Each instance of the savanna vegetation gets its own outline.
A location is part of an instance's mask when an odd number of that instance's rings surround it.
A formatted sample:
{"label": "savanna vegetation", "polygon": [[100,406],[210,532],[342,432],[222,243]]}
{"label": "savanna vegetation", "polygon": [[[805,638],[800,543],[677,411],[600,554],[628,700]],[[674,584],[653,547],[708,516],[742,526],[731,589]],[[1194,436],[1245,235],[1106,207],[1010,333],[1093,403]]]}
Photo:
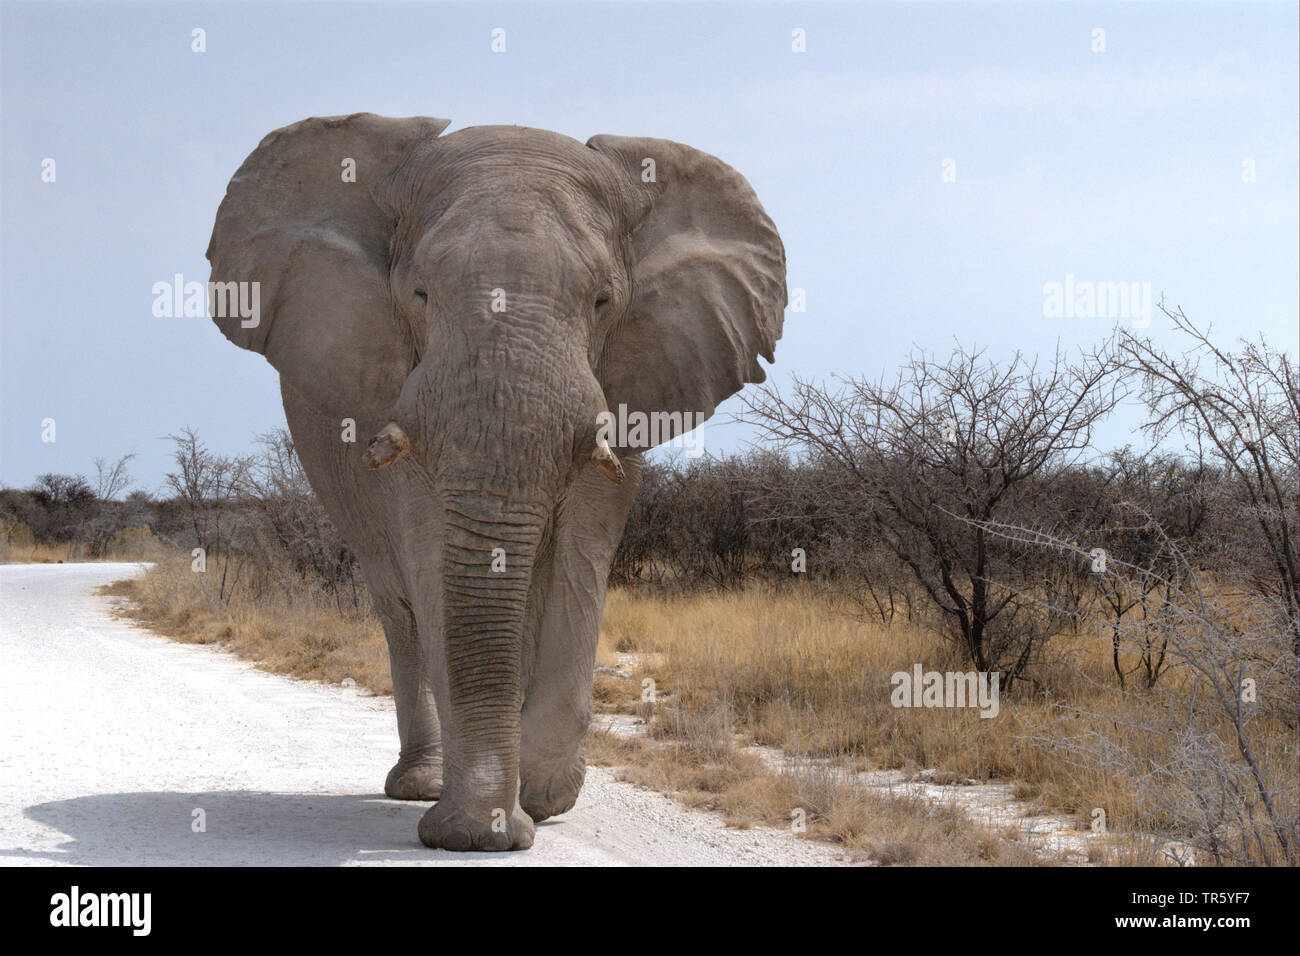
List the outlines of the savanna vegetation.
{"label": "savanna vegetation", "polygon": [[[945,357],[915,353],[895,376],[750,390],[741,413],[766,439],[750,454],[648,464],[614,569],[598,654],[597,709],[641,721],[636,735],[593,729],[587,753],[633,780],[725,814],[732,823],[789,826],[795,809],[811,835],[890,863],[1029,863],[1043,859],[1014,829],[973,820],[953,805],[859,786],[857,773],[884,770],[1011,785],[1024,804],[1073,815],[1081,832],[1103,819],[1109,836],[1093,840],[1087,858],[1100,864],[1186,861],[1168,847],[1192,848],[1200,864],[1297,864],[1298,663],[1300,659],[1300,579],[1296,538],[1300,461],[1300,394],[1293,357],[1261,341],[1221,347],[1177,310],[1165,311],[1179,337],[1173,349],[1125,332],[1093,354],[999,361],[959,347]],[[160,496],[126,492],[125,461],[99,464],[97,481],[47,474],[32,489],[0,491],[0,554],[7,560],[153,559],[149,573],[113,587],[140,621],[182,640],[222,644],[278,672],[390,692],[386,647],[355,560],[314,499],[285,432],[263,435],[246,457],[219,456],[188,429],[173,436],[174,465]],[[891,676],[921,670],[996,675],[1001,707],[992,720],[970,707],[895,707]],[[1122,450],[1096,448],[1095,430],[1123,401],[1144,408],[1142,433]]]}

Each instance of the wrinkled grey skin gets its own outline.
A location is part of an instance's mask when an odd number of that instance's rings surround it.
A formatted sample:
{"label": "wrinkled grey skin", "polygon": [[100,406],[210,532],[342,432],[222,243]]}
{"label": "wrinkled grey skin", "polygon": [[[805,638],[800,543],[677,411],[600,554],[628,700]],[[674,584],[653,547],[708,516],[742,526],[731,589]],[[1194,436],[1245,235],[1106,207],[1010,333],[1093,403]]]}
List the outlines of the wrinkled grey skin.
{"label": "wrinkled grey skin", "polygon": [[[519,127],[476,127],[441,136],[448,120],[359,115],[305,120],[269,134],[233,177],[217,217],[208,253],[214,282],[259,282],[261,309],[255,327],[213,313],[221,330],[236,345],[262,353],[279,372],[287,420],[307,475],[331,517],[359,558],[388,639],[402,750],[384,786],[391,798],[437,801],[419,823],[424,844],[456,850],[527,849],[535,822],[572,808],[586,773],[581,743],[590,719],[594,654],[610,564],[638,484],[643,449],[597,446],[597,414],[609,410],[711,413],[745,383],[764,380],[757,355],[771,361],[786,302],[784,249],[747,181],[715,157],[667,140],[596,136],[585,145],[555,133]],[[493,571],[493,550],[504,549],[506,569]],[[346,419],[354,420],[358,441],[344,441]],[[356,182],[343,181],[346,160],[355,162]]]}

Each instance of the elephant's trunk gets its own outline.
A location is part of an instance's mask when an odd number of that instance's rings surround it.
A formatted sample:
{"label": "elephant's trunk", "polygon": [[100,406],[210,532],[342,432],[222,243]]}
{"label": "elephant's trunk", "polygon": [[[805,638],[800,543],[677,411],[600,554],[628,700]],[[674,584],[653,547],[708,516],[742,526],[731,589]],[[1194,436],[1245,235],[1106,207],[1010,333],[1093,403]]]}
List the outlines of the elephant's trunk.
{"label": "elephant's trunk", "polygon": [[507,500],[479,487],[463,490],[450,488],[444,492],[445,541],[443,563],[444,648],[451,705],[447,780],[452,789],[461,784],[467,792],[450,795],[494,805],[480,808],[487,814],[499,807],[508,814],[512,809],[519,768],[520,668],[522,631],[533,566],[547,515],[543,506]]}
{"label": "elephant's trunk", "polygon": [[474,819],[487,820],[516,812],[520,765],[521,672],[524,630],[532,579],[544,533],[563,488],[593,459],[609,477],[620,480],[622,469],[608,443],[598,441],[597,426],[606,401],[581,349],[557,335],[542,335],[523,323],[488,328],[493,335],[454,357],[431,348],[405,384],[390,421],[373,439],[366,455],[374,468],[408,455],[426,468],[439,489],[443,508],[441,675],[446,682],[443,815],[460,806]]}

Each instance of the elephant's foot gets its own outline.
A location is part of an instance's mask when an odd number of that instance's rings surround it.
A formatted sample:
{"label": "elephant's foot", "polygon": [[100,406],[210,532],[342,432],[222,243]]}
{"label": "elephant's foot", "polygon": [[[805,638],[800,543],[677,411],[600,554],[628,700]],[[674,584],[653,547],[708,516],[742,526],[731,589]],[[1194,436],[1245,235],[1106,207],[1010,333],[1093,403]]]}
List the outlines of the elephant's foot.
{"label": "elephant's foot", "polygon": [[474,850],[489,851],[523,850],[531,847],[534,840],[534,823],[525,812],[517,807],[509,812],[502,809],[493,810],[483,817],[472,815],[458,802],[450,798],[441,800],[426,812],[419,823],[419,835],[422,842],[429,847],[461,852]]}
{"label": "elephant's foot", "polygon": [[567,812],[573,807],[584,781],[586,768],[584,756],[580,753],[568,761],[540,764],[533,766],[526,764],[521,769],[520,807],[536,822]]}
{"label": "elephant's foot", "polygon": [[388,774],[385,783],[384,792],[389,798],[399,800],[435,801],[441,798],[443,787],[443,773],[441,759],[425,760],[401,758]]}

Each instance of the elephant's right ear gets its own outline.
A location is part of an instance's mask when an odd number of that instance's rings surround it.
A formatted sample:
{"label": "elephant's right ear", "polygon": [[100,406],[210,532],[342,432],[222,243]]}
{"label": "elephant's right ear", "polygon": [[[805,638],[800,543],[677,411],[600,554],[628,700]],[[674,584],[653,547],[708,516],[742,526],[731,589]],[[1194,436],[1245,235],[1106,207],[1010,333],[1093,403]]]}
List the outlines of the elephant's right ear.
{"label": "elephant's right ear", "polygon": [[389,284],[389,251],[396,215],[381,201],[390,177],[419,142],[437,137],[450,121],[424,117],[393,119],[363,113],[344,117],[310,118],[268,134],[232,178],[219,209],[207,253],[211,266],[210,309],[217,326],[234,344],[264,354],[286,382],[319,407],[340,409],[362,389],[382,387],[385,379],[400,390],[411,348],[410,337],[396,320]]}

